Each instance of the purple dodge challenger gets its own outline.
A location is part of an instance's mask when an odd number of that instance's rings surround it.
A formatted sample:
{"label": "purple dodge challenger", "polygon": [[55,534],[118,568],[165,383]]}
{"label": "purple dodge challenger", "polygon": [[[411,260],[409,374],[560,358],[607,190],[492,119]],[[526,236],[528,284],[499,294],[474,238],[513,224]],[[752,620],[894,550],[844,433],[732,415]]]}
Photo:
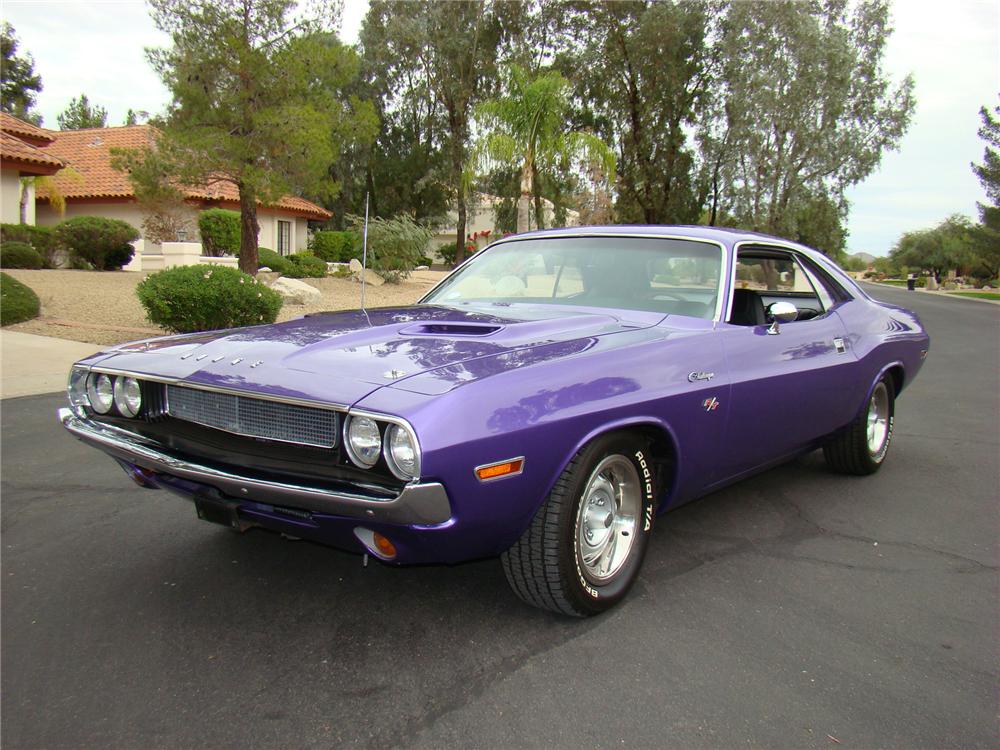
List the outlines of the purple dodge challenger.
{"label": "purple dodge challenger", "polygon": [[913,312],[873,300],[824,255],[794,243],[758,234],[704,227],[612,226],[543,231],[505,238],[476,254],[413,306],[315,314],[280,324],[161,338],[117,346],[75,364],[60,421],[76,437],[110,455],[142,487],[170,490],[192,500],[200,518],[241,530],[259,527],[364,553],[390,563],[452,563],[499,554],[512,590],[528,604],[579,617],[599,613],[621,600],[637,577],[657,514],[820,446],[834,471],[872,474],[884,460],[892,438],[894,400],[921,368],[930,340]]}

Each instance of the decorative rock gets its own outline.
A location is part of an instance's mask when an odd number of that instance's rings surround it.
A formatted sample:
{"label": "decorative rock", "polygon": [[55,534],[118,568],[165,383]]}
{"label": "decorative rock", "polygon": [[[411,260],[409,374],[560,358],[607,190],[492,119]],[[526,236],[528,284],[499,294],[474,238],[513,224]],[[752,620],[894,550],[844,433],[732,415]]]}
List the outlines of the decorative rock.
{"label": "decorative rock", "polygon": [[383,278],[378,274],[370,269],[364,270],[360,261],[356,259],[350,259],[349,267],[355,280],[361,282],[362,269],[364,272],[365,284],[374,286],[380,286],[385,283]]}
{"label": "decorative rock", "polygon": [[281,277],[272,282],[270,288],[279,293],[287,304],[303,305],[313,302],[319,302],[322,298],[322,294],[318,289],[300,280]]}
{"label": "decorative rock", "polygon": [[261,283],[270,286],[280,277],[280,273],[272,271],[265,267],[266,268],[259,269],[256,275],[256,279]]}
{"label": "decorative rock", "polygon": [[272,268],[265,266],[258,268],[258,272],[263,272],[265,273],[272,272]]}
{"label": "decorative rock", "polygon": [[425,265],[424,265],[417,266],[414,270],[417,271],[426,271],[430,270],[429,266]]}

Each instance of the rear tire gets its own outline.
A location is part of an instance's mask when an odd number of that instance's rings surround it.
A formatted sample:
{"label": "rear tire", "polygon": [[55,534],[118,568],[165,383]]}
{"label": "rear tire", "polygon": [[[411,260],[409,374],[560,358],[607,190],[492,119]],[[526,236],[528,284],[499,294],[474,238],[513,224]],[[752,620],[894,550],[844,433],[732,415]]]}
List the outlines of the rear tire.
{"label": "rear tire", "polygon": [[824,456],[829,466],[840,473],[856,475],[869,475],[877,471],[884,461],[891,443],[894,421],[894,385],[891,377],[885,374],[875,385],[866,408],[847,429],[830,440],[824,447]]}
{"label": "rear tire", "polygon": [[564,471],[523,535],[501,558],[507,580],[519,598],[534,606],[569,615],[582,617],[601,613],[622,600],[637,578],[648,544],[654,518],[656,479],[647,443],[628,433],[616,433],[597,438],[577,454]]}

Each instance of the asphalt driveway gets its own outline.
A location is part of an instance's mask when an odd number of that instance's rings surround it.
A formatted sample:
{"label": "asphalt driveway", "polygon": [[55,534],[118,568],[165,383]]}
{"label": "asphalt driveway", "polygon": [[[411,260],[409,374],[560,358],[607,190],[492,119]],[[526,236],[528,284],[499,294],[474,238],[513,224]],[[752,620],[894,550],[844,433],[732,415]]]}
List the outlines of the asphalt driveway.
{"label": "asphalt driveway", "polygon": [[62,394],[6,400],[2,406],[2,737],[4,748],[370,747],[709,748],[993,748],[999,745],[997,664],[1000,412],[1000,307],[873,287],[875,295],[916,308],[932,335],[931,353],[922,374],[898,401],[893,450],[883,470],[869,479],[834,476],[815,453],[662,517],[638,585],[623,607],[594,620],[573,621],[524,607],[509,593],[497,560],[452,567],[390,568],[344,553],[255,531],[241,537],[196,519],[192,506],[176,498],[135,488],[109,459],[64,435],[54,419]]}

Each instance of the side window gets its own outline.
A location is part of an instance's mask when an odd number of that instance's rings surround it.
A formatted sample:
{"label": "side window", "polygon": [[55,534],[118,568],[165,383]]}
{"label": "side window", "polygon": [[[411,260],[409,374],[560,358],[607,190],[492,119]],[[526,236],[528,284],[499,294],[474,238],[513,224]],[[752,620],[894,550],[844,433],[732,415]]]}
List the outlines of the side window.
{"label": "side window", "polygon": [[745,255],[741,253],[737,259],[736,270],[736,288],[786,293],[804,293],[817,296],[817,292],[803,267],[791,256],[764,256],[758,257]]}
{"label": "side window", "polygon": [[735,325],[755,326],[771,322],[767,311],[771,305],[780,301],[791,302],[799,311],[799,322],[820,316],[833,304],[834,299],[824,287],[815,283],[814,279],[792,253],[770,248],[748,248],[739,252],[736,262],[734,291],[731,310],[728,322]]}

